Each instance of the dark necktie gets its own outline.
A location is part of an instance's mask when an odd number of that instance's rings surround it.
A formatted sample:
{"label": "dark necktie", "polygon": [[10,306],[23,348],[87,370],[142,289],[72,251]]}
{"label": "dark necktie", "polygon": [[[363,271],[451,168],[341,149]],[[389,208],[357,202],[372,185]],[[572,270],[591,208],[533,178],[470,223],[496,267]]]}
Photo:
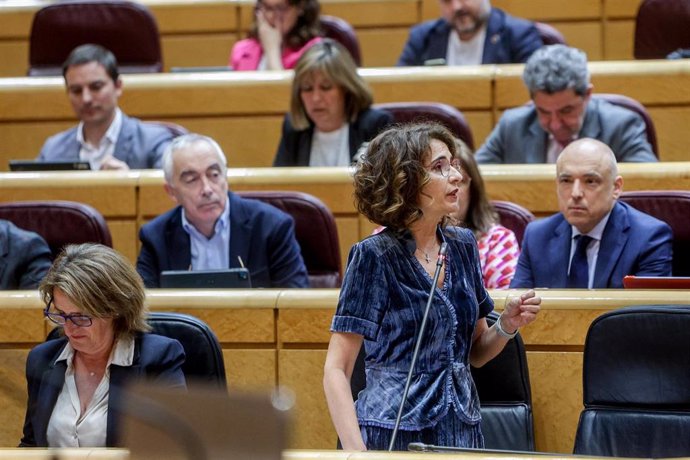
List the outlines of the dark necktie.
{"label": "dark necktie", "polygon": [[587,257],[587,247],[593,238],[586,235],[576,235],[577,246],[572,259],[566,287],[569,288],[588,288],[588,277],[589,271]]}

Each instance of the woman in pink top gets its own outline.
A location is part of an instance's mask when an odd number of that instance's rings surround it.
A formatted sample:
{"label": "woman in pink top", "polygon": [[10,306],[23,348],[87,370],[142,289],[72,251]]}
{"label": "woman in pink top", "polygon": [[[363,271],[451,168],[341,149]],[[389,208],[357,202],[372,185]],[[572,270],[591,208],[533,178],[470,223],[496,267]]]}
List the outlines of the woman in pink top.
{"label": "woman in pink top", "polygon": [[239,41],[234,45],[231,53],[229,65],[235,70],[280,70],[293,68],[300,57],[309,47],[320,40],[319,5],[318,0],[257,0],[255,8],[255,22],[246,39]]}
{"label": "woman in pink top", "polygon": [[458,195],[459,211],[454,217],[458,219],[461,225],[466,227],[473,231],[478,243],[480,262],[482,268],[484,284],[487,289],[507,289],[514,275],[520,251],[516,237],[512,231],[498,224],[498,217],[487,197],[483,180],[473,154],[469,148],[462,141],[458,140],[457,145],[458,156],[461,166],[461,173],[463,177]]}

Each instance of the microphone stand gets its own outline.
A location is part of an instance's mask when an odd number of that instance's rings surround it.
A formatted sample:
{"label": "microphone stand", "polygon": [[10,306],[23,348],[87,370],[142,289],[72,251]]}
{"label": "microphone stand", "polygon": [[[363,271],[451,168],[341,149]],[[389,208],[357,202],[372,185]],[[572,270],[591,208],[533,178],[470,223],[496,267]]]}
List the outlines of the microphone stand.
{"label": "microphone stand", "polygon": [[434,275],[430,292],[428,298],[419,332],[416,340],[411,363],[408,373],[401,401],[397,415],[391,439],[389,445],[388,452],[392,451],[401,420],[404,405],[406,401],[408,394],[414,369],[417,359],[423,335],[425,331],[428,316],[440,274],[441,269],[445,260],[445,256],[447,251],[447,243],[443,242],[440,247],[439,251]]}

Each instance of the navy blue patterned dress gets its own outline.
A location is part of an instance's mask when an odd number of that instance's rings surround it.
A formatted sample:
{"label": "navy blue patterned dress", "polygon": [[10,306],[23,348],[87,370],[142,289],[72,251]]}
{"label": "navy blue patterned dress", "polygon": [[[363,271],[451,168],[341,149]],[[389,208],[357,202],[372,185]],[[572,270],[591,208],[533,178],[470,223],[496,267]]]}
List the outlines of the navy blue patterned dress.
{"label": "navy blue patterned dress", "polygon": [[[401,236],[387,230],[355,244],[350,253],[336,313],[330,329],[334,332],[356,333],[363,336],[366,355],[366,387],[358,396],[356,411],[364,441],[369,450],[387,450],[401,399],[417,335],[433,280],[414,256],[415,242],[409,232]],[[482,448],[479,398],[469,370],[469,351],[476,322],[493,310],[493,303],[483,285],[476,240],[469,230],[452,227],[437,231],[448,247],[443,288],[437,288],[424,335],[395,445],[395,450],[407,450],[408,442],[422,442],[438,445]]]}

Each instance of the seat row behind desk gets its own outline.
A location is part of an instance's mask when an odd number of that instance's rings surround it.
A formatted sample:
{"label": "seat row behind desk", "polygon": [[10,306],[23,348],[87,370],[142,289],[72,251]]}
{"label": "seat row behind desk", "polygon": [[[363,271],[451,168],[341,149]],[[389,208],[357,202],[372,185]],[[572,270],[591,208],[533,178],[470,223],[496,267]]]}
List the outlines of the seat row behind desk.
{"label": "seat row behind desk", "polygon": [[[111,233],[114,247],[134,262],[138,253],[138,229],[148,220],[170,209],[174,204],[164,192],[162,171],[130,171],[126,172],[62,172],[40,173],[0,173],[0,191],[4,201],[49,200],[63,200],[83,202],[94,207],[105,217]],[[370,234],[376,226],[357,213],[353,202],[351,170],[345,168],[280,168],[228,169],[228,179],[231,190],[242,191],[291,190],[308,193],[322,200],[335,216],[338,233],[342,267],[352,245]],[[485,165],[481,169],[490,199],[514,202],[528,209],[538,218],[558,212],[555,184],[555,165]],[[690,162],[646,164],[621,164],[619,170],[624,179],[624,190],[690,190]]]}
{"label": "seat row behind desk", "polygon": [[[290,448],[332,449],[336,441],[322,389],[323,365],[330,336],[329,325],[337,302],[338,290],[310,290],[192,291],[148,290],[148,303],[153,311],[174,311],[192,314],[209,324],[221,343],[229,385],[235,388],[268,389],[276,384],[287,385],[295,391],[297,400]],[[538,320],[521,331],[527,349],[534,414],[536,446],[539,451],[568,453],[572,451],[578,416],[582,409],[582,355],[586,333],[592,321],[605,311],[628,305],[667,304],[690,304],[688,291],[644,291],[598,290],[585,291],[545,290],[539,293],[543,298],[543,310]],[[0,292],[0,310],[5,318],[12,318],[7,327],[0,329],[0,408],[0,446],[14,446],[20,437],[26,401],[24,366],[28,349],[45,339],[48,325],[42,318],[42,307],[37,293],[28,291]],[[503,305],[510,291],[491,291],[498,310]]]}
{"label": "seat row behind desk", "polygon": [[[191,131],[209,135],[220,142],[232,167],[262,167],[271,165],[280,139],[282,120],[289,107],[292,73],[288,71],[268,72],[232,72],[131,75],[123,76],[124,91],[119,103],[126,114],[142,119],[175,122]],[[522,105],[530,99],[522,81],[523,65],[361,69],[360,73],[371,86],[377,103],[404,102],[442,102],[462,111],[471,127],[475,146],[481,145],[505,109]],[[690,121],[690,92],[683,90],[690,86],[690,61],[592,62],[589,66],[596,93],[624,94],[645,105],[656,127],[660,156],[662,161],[680,161],[689,158],[686,147],[690,142],[690,133],[685,127]],[[46,138],[75,124],[75,119],[64,90],[62,78],[14,78],[0,80],[0,123],[0,168],[4,169],[10,159],[31,159],[36,157]]]}

